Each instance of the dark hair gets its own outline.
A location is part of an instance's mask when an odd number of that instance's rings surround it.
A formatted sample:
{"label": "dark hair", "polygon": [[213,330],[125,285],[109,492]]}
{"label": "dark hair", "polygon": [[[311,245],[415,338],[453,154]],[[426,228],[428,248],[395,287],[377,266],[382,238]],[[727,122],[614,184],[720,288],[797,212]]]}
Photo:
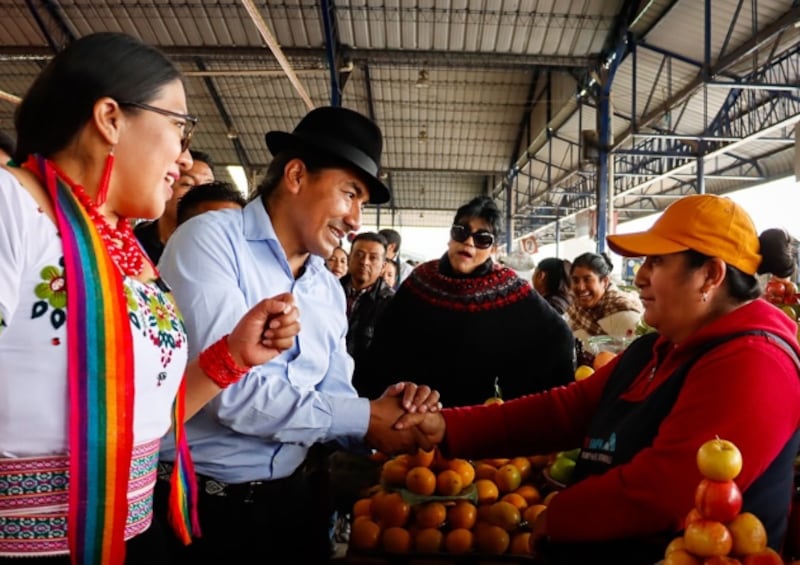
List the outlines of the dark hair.
{"label": "dark hair", "polygon": [[18,137],[14,160],[23,163],[30,154],[39,153],[47,158],[65,147],[91,118],[94,105],[100,98],[107,96],[119,101],[145,103],[151,102],[165,85],[181,78],[180,72],[166,56],[154,47],[146,45],[137,39],[121,33],[103,32],[85,36],[73,42],[53,58],[32,84],[15,112],[15,125]]}
{"label": "dark hair", "polygon": [[614,266],[606,253],[599,254],[587,252],[580,255],[573,260],[570,270],[571,275],[577,267],[583,267],[589,269],[601,278],[610,276]]}
{"label": "dark hair", "polygon": [[2,151],[13,157],[15,153],[15,149],[16,145],[15,140],[9,134],[4,131],[0,130],[0,151]]}
{"label": "dark hair", "polygon": [[760,252],[762,256],[762,261],[758,270],[759,274],[769,273],[780,278],[787,278],[792,276],[795,272],[796,267],[795,258],[795,247],[793,238],[786,230],[777,228],[771,228],[762,232],[759,237],[760,247]]}
{"label": "dark hair", "polygon": [[550,294],[560,295],[569,301],[570,293],[570,286],[569,277],[571,270],[571,264],[569,261],[553,257],[541,260],[535,267],[535,272],[538,271],[545,273],[545,285],[548,296]]}
{"label": "dark hair", "polygon": [[206,202],[232,202],[244,207],[247,201],[241,193],[230,183],[221,181],[211,181],[213,182],[198,185],[186,192],[184,196],[179,199],[177,205],[177,224],[179,225],[193,216],[199,205]]}
{"label": "dark hair", "polygon": [[[758,274],[770,273],[778,277],[789,276],[794,272],[794,263],[792,253],[793,242],[791,236],[783,230],[773,228],[763,231],[760,238],[762,260],[757,271]],[[741,302],[755,299],[763,295],[763,290],[757,277],[746,273],[726,263],[727,271],[725,282],[728,292],[732,298]],[[691,249],[682,253],[686,256],[689,269],[695,269],[700,267],[711,257]],[[791,263],[791,268],[786,275],[777,274],[773,268],[783,273],[787,273],[788,263]]]}
{"label": "dark hair", "polygon": [[454,217],[454,223],[458,223],[461,220],[471,218],[480,218],[487,222],[491,227],[492,234],[499,234],[501,227],[501,213],[493,199],[486,196],[480,196],[474,198],[465,204],[458,208]]}
{"label": "dark hair", "polygon": [[[741,302],[758,298],[763,293],[758,279],[753,275],[749,275],[735,267],[726,263],[727,267],[726,277],[724,282],[731,297]],[[700,267],[712,257],[691,249],[690,249],[681,253],[686,257],[688,268],[693,270]]]}
{"label": "dark hair", "polygon": [[396,275],[397,274],[399,274],[399,266],[398,262],[394,259],[386,259],[385,263],[394,266]]}
{"label": "dark hair", "polygon": [[208,153],[198,150],[190,149],[190,154],[193,160],[202,162],[208,165],[213,174],[215,165],[211,157]]}
{"label": "dark hair", "polygon": [[387,240],[382,234],[374,232],[361,232],[356,235],[353,239],[351,243],[351,250],[357,241],[371,241],[379,243],[383,246],[385,252],[387,245]]}
{"label": "dark hair", "polygon": [[400,233],[393,229],[389,228],[385,228],[378,231],[379,234],[385,237],[387,244],[395,244],[396,250],[399,251],[402,239]]}
{"label": "dark hair", "polygon": [[312,149],[307,149],[299,147],[291,147],[277,154],[270,163],[264,176],[252,198],[261,198],[264,202],[275,191],[283,177],[285,166],[293,159],[301,159],[309,173],[314,174],[326,169],[352,169],[352,165],[348,164],[340,159],[316,152]]}

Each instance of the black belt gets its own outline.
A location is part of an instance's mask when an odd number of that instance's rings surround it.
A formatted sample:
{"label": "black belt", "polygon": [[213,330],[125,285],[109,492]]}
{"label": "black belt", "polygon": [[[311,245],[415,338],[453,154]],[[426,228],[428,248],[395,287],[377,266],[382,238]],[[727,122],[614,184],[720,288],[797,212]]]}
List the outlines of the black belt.
{"label": "black belt", "polygon": [[[210,496],[228,497],[246,502],[251,502],[264,495],[274,495],[285,490],[287,486],[302,481],[304,474],[301,466],[291,476],[272,480],[263,480],[240,483],[228,483],[200,474],[196,474],[197,481],[201,491]],[[172,462],[159,462],[157,474],[160,480],[170,481],[173,466]]]}

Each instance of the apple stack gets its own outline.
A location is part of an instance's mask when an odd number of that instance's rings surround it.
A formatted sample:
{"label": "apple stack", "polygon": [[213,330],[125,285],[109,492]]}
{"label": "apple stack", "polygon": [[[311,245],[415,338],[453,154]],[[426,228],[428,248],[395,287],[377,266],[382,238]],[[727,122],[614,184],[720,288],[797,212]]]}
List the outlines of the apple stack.
{"label": "apple stack", "polygon": [[685,520],[683,536],[673,540],[666,549],[663,565],[783,565],[783,561],[779,554],[767,546],[767,536],[765,528],[757,516],[748,512],[741,513],[742,495],[734,480],[742,469],[742,457],[740,451],[731,441],[715,438],[704,443],[697,452],[697,464],[703,478],[695,491],[695,507],[691,509]]}

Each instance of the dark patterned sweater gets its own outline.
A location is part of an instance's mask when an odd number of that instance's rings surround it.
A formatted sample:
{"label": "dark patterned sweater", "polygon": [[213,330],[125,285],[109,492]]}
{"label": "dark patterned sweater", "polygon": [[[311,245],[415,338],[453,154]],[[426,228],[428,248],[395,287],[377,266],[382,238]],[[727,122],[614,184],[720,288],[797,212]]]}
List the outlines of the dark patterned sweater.
{"label": "dark patterned sweater", "polygon": [[362,396],[377,397],[392,383],[402,380],[428,385],[440,391],[445,407],[481,403],[494,394],[494,381],[498,378],[503,398],[508,399],[569,383],[574,379],[574,340],[566,322],[522,279],[512,270],[489,261],[468,275],[453,272],[446,255],[439,259],[422,264],[415,268],[400,287],[378,323],[372,343],[362,363],[356,366],[353,383]]}

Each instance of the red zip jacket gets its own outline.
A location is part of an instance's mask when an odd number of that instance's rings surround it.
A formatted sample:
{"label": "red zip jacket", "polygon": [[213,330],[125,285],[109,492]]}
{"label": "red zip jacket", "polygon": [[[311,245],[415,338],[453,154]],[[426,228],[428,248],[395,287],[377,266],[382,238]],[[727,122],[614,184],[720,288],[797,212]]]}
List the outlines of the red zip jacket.
{"label": "red zip jacket", "polygon": [[[699,445],[716,436],[732,441],[742,452],[743,468],[736,480],[742,492],[766,469],[800,425],[800,379],[791,357],[761,336],[746,336],[718,346],[695,363],[689,371],[672,410],[664,420],[651,446],[641,451],[628,463],[614,467],[602,475],[592,476],[561,491],[547,507],[548,533],[553,541],[602,541],[682,529],[682,521],[694,505],[694,492],[701,478],[695,462]],[[604,386],[617,361],[613,361],[585,380],[496,405],[447,409],[442,412],[446,421],[445,449],[450,456],[471,458],[523,456],[569,449],[580,446]],[[661,337],[655,344],[653,358],[624,394],[629,401],[644,398],[694,354],[697,347],[710,339],[744,330],[763,329],[783,337],[800,353],[796,335],[798,325],[775,306],[758,299],[709,324],[677,347]]]}

